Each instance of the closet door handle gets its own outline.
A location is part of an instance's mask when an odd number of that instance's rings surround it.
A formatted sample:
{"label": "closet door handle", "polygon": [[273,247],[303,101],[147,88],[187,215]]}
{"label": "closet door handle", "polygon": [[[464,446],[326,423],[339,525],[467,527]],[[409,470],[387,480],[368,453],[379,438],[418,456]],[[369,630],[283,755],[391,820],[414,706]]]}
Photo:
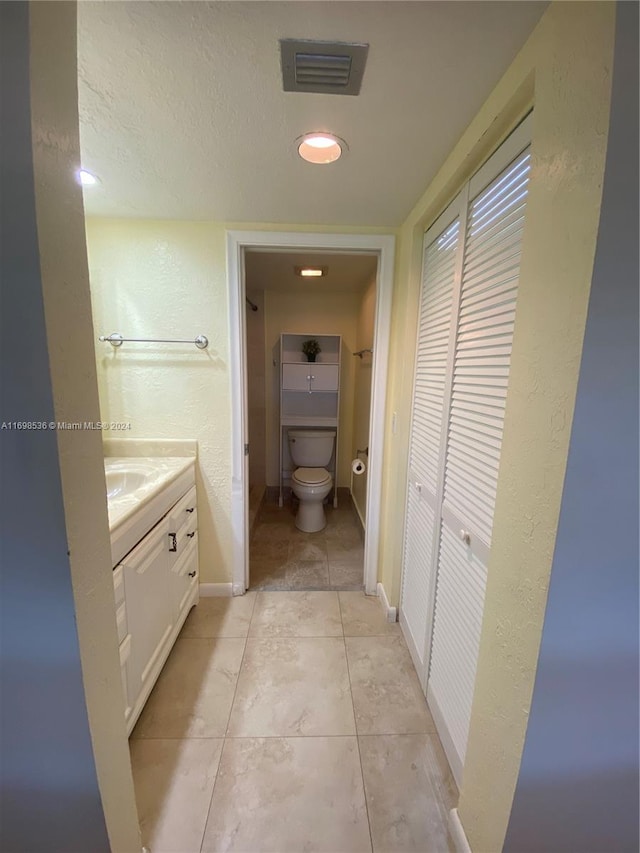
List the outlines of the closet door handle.
{"label": "closet door handle", "polygon": [[460,533],[460,538],[466,545],[470,545],[471,541],[471,536],[469,532],[461,528]]}

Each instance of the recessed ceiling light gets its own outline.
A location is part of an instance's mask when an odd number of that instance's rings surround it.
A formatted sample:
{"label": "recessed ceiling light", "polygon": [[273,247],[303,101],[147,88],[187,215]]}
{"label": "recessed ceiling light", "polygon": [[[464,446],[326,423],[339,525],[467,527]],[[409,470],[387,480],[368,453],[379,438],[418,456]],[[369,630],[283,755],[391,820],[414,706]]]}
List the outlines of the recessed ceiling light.
{"label": "recessed ceiling light", "polygon": [[79,178],[80,182],[83,186],[87,186],[94,185],[98,183],[98,178],[94,175],[88,171],[84,169],[79,169]]}
{"label": "recessed ceiling light", "polygon": [[313,164],[328,164],[338,160],[347,146],[343,140],[331,134],[322,132],[313,132],[305,134],[296,140],[299,155],[302,159]]}
{"label": "recessed ceiling light", "polygon": [[296,275],[304,277],[321,277],[326,275],[328,271],[328,267],[325,266],[321,267],[308,267],[296,266],[294,268]]}

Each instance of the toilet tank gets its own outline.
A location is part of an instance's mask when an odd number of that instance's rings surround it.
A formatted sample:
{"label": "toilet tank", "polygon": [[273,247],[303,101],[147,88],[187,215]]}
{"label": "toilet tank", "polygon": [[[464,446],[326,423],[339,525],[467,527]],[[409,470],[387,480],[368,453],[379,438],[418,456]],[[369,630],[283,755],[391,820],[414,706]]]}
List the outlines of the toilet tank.
{"label": "toilet tank", "polygon": [[291,458],[296,467],[313,467],[322,468],[328,465],[332,456],[336,432],[315,430],[299,429],[301,430],[288,430],[288,441]]}

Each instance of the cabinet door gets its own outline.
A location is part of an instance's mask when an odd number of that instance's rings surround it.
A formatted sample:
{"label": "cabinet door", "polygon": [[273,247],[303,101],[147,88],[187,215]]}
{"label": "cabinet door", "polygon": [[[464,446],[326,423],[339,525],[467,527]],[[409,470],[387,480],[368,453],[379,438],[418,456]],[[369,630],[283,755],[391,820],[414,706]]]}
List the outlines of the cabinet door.
{"label": "cabinet door", "polygon": [[173,626],[173,616],[170,599],[170,583],[168,561],[168,519],[158,524],[122,562],[127,610],[127,620],[132,646],[129,664],[129,683],[132,695],[129,696],[129,705],[133,707],[156,657]]}
{"label": "cabinet door", "polygon": [[310,391],[311,369],[312,365],[305,363],[300,364],[284,364],[283,369],[282,386],[283,390],[306,391]]}
{"label": "cabinet door", "polygon": [[439,731],[454,774],[459,779],[464,765],[475,684],[502,440],[504,415],[509,376],[522,243],[530,169],[529,148],[519,155],[469,206],[457,331],[452,374],[452,388],[447,435],[440,543],[428,692],[429,703],[438,709]]}
{"label": "cabinet door", "polygon": [[442,215],[426,234],[423,258],[423,277],[421,290],[410,441],[409,469],[403,562],[404,566],[400,614],[400,623],[415,664],[421,683],[425,687],[431,625],[429,617],[435,584],[436,566],[435,549],[439,508],[439,487],[444,423],[447,401],[446,387],[449,352],[452,346],[451,318],[455,305],[454,295],[456,267],[460,241],[461,215],[464,201],[462,193]]}
{"label": "cabinet door", "polygon": [[314,363],[307,366],[311,375],[310,386],[310,391],[338,391],[338,386],[339,366],[336,364],[320,364]]}

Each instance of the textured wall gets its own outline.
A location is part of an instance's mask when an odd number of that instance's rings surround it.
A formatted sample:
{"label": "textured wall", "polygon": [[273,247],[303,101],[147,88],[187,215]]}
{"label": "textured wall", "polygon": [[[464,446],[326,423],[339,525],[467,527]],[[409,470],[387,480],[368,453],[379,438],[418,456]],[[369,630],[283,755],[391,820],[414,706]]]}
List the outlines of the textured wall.
{"label": "textured wall", "polygon": [[354,398],[355,360],[352,354],[357,348],[356,343],[358,308],[361,297],[358,293],[333,293],[328,295],[310,290],[305,293],[265,291],[265,315],[266,321],[265,352],[267,399],[267,485],[278,486],[279,377],[278,368],[273,366],[273,348],[278,345],[281,332],[293,332],[342,335],[341,395],[339,416],[340,432],[339,440],[338,485],[348,487],[350,482],[350,466],[353,430],[353,402]]}
{"label": "textured wall", "polygon": [[509,853],[563,853],[568,850],[596,853],[606,850],[633,853],[639,849],[638,826],[638,337],[638,5],[623,2],[618,9],[611,118],[598,241],[564,491],[530,719],[505,847]]}
{"label": "textured wall", "polygon": [[[412,373],[405,366],[413,363],[423,233],[469,176],[531,106],[535,105],[532,144],[533,167],[524,243],[510,383],[478,670],[459,814],[474,852],[493,853],[502,846],[520,761],[534,677],[558,519],[597,232],[607,133],[615,5],[608,3],[554,3],[540,23],[407,220],[401,232],[393,316],[387,423],[388,451],[385,457],[380,574],[393,604],[399,600],[404,501],[397,498],[405,492]],[[389,435],[392,411],[398,412],[398,436]]]}
{"label": "textured wall", "polygon": [[[107,521],[105,484],[99,431],[35,431],[2,432],[3,510],[3,640],[2,849],[16,851],[107,851],[127,853],[141,848],[124,720]],[[2,4],[3,104],[11,118],[3,124],[3,294],[2,369],[3,419],[34,421],[94,421],[99,419],[81,192],[75,177],[79,156],[76,80],[76,4],[27,4]]]}
{"label": "textured wall", "polygon": [[[367,447],[369,443],[372,373],[373,357],[368,353],[361,358],[355,358],[355,380],[352,457],[356,458],[356,451]],[[361,299],[357,323],[356,350],[374,347],[374,341],[376,302],[376,283],[375,278],[367,288]],[[361,456],[367,467],[362,475],[354,476],[352,495],[358,512],[363,522],[366,522],[366,496],[368,472],[368,456]]]}
{"label": "textured wall", "polygon": [[247,296],[259,310],[253,311],[247,303],[246,310],[247,364],[247,391],[248,425],[250,449],[249,458],[249,482],[251,486],[264,486],[266,482],[266,415],[265,362],[265,328],[264,291],[248,291]]}
{"label": "textured wall", "polygon": [[197,479],[202,583],[231,581],[232,574],[230,510],[230,393],[228,367],[228,314],[226,288],[224,231],[221,225],[190,223],[88,220],[87,230],[95,335],[118,331],[126,337],[191,338],[202,332],[209,338],[209,348],[201,351],[192,345],[162,344],[126,344],[117,350],[104,343],[96,343],[101,409],[104,419],[132,424],[123,437],[158,439],[196,439],[198,443]]}
{"label": "textured wall", "polygon": [[[224,229],[290,232],[374,234],[387,233],[383,229],[314,227],[269,223],[206,223],[88,218],[86,224],[101,412],[103,420],[130,421],[132,429],[123,434],[132,438],[191,438],[199,441],[198,479],[201,570],[203,582],[230,582],[232,578],[231,483],[231,392],[228,365],[229,330]],[[203,353],[190,346],[136,344],[116,350],[97,341],[98,335],[115,331],[131,336],[189,337],[203,331],[210,339],[209,349]]]}

